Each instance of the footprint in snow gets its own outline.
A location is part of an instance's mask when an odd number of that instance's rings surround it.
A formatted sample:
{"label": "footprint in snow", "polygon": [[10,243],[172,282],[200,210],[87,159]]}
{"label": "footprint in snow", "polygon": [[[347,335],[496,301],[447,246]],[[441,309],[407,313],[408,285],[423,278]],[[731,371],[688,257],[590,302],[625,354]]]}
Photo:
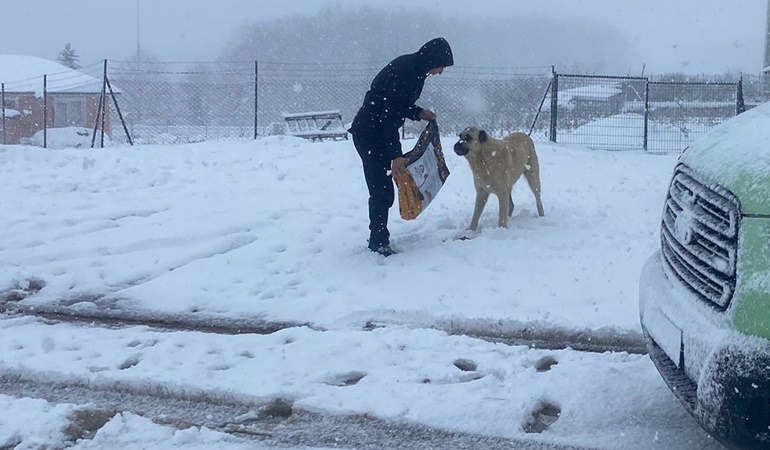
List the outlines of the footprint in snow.
{"label": "footprint in snow", "polygon": [[523,424],[523,431],[526,433],[541,433],[546,430],[559,419],[561,412],[561,408],[557,403],[547,400],[541,400],[533,410],[529,419]]}
{"label": "footprint in snow", "polygon": [[360,380],[367,376],[366,372],[353,371],[346,373],[339,374],[329,377],[324,383],[333,386],[344,387],[356,385]]}
{"label": "footprint in snow", "polygon": [[558,361],[554,357],[549,355],[543,357],[535,363],[535,369],[539,372],[546,372],[551,370],[552,366],[557,365]]}

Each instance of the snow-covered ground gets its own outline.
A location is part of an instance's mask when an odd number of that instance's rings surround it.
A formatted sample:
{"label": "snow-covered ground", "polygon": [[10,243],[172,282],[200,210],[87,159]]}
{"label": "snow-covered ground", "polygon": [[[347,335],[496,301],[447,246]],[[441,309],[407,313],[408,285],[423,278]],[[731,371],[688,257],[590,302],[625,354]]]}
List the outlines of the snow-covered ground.
{"label": "snow-covered ground", "polygon": [[[367,252],[367,196],[359,159],[350,141],[311,143],[294,137],[274,136],[251,141],[221,141],[175,146],[154,145],[100,149],[47,150],[27,147],[0,147],[0,292],[20,307],[107,315],[204,321],[277,321],[308,324],[267,335],[222,335],[189,331],[161,331],[142,326],[115,328],[49,322],[33,317],[8,316],[0,319],[0,374],[38,381],[173,392],[260,404],[276,398],[290,399],[298,408],[332,414],[368,414],[380,418],[537,442],[566,443],[604,449],[717,449],[719,445],[703,433],[665,386],[647,356],[623,353],[589,353],[510,346],[447,333],[450,329],[508,331],[539,329],[589,333],[599,337],[638,336],[638,277],[643,261],[657,249],[659,218],[676,155],[656,156],[635,152],[609,152],[538,142],[546,217],[537,218],[533,198],[524,181],[514,188],[515,211],[509,229],[496,229],[496,201],[489,202],[479,232],[462,241],[475,198],[468,163],[450,151],[454,136],[442,138],[451,176],[428,210],[414,221],[402,221],[393,207],[390,228],[397,255],[387,258]],[[173,430],[127,412],[113,418],[91,441],[81,441],[75,448],[248,448],[231,437],[206,429]],[[65,442],[61,430],[74,406],[0,396],[0,447],[33,448]],[[534,410],[545,403],[561,411],[559,419],[541,434],[524,432]],[[544,357],[557,362],[544,372],[535,368]],[[458,359],[472,365],[459,370]]]}

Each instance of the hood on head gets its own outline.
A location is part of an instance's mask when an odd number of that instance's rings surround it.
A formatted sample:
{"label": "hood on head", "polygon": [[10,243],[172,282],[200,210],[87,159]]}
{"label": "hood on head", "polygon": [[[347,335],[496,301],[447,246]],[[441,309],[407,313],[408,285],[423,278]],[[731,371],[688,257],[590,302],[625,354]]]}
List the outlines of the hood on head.
{"label": "hood on head", "polygon": [[440,67],[447,67],[453,65],[453,57],[451,48],[448,42],[443,38],[435,38],[423,45],[416,54],[418,58],[418,68],[422,71],[426,72],[432,69]]}

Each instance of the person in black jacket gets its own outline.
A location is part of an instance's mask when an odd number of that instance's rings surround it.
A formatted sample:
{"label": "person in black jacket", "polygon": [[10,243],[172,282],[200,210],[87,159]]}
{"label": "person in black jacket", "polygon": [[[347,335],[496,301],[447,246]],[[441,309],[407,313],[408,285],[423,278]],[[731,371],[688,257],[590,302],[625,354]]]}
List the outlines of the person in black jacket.
{"label": "person in black jacket", "polygon": [[443,38],[435,38],[422,46],[417,52],[400,56],[394,59],[377,74],[364,98],[363,104],[357,113],[349,130],[352,135],[354,145],[363,163],[364,176],[369,190],[369,235],[368,248],[387,257],[395,253],[390,246],[389,233],[387,226],[389,208],[393,205],[395,196],[391,174],[400,175],[406,170],[406,160],[403,156],[398,131],[407,118],[413,120],[436,120],[436,113],[414,105],[420,96],[427,76],[441,74],[444,68],[453,65],[453,56],[449,43]]}

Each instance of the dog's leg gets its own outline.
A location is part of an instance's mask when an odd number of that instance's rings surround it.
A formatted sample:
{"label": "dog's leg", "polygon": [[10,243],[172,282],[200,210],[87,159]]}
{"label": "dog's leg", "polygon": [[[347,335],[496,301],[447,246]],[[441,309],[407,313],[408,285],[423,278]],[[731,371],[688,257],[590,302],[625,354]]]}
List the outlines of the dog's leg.
{"label": "dog's leg", "polygon": [[532,151],[529,158],[528,167],[524,172],[525,177],[535,198],[539,217],[544,217],[544,210],[541,198],[541,183],[539,175],[539,162],[536,153]]}
{"label": "dog's leg", "polygon": [[488,191],[477,188],[476,191],[476,197],[474,210],[471,222],[468,228],[469,230],[474,231],[477,229],[479,220],[482,213],[487,202],[489,195]]}
{"label": "dog's leg", "polygon": [[508,228],[508,207],[511,197],[509,193],[507,198],[503,195],[498,195],[497,198],[499,204],[500,214],[498,215],[497,224],[500,228]]}

